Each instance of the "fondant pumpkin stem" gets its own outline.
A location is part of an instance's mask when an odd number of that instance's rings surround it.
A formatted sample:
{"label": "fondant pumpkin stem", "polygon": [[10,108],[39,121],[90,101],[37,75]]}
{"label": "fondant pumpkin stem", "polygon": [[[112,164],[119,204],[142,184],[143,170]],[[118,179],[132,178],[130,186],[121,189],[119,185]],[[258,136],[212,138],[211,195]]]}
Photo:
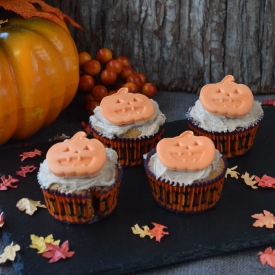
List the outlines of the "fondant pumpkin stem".
{"label": "fondant pumpkin stem", "polygon": [[235,80],[233,76],[231,75],[227,75],[226,78],[225,76],[221,82],[224,83],[234,82]]}

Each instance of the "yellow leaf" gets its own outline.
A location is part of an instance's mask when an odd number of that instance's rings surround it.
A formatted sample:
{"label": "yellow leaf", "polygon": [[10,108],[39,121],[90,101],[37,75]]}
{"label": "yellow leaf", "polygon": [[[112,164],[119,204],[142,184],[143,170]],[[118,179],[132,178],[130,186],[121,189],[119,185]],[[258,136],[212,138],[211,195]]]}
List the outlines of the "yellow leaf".
{"label": "yellow leaf", "polygon": [[16,255],[16,251],[19,251],[20,250],[20,246],[18,245],[13,245],[13,241],[9,246],[5,247],[4,251],[0,256],[0,263],[4,263],[8,260],[14,261],[13,260],[15,259]]}
{"label": "yellow leaf", "polygon": [[46,243],[50,243],[51,244],[59,246],[60,240],[58,240],[54,241],[52,233],[45,238],[36,236],[36,235],[33,234],[29,237],[31,237],[32,243],[30,246],[30,248],[33,248],[38,250],[37,254],[38,253],[39,254],[43,253],[47,251],[46,247]]}
{"label": "yellow leaf", "polygon": [[46,208],[48,208],[44,205],[40,204],[40,201],[34,201],[30,199],[26,198],[22,198],[17,202],[16,207],[18,207],[19,210],[24,211],[24,209],[26,213],[30,215],[34,215],[33,214],[37,209],[37,207]]}
{"label": "yellow leaf", "polygon": [[252,187],[253,189],[257,189],[258,187],[254,185],[257,184],[257,181],[254,180],[255,176],[256,175],[252,175],[250,178],[249,173],[245,172],[246,173],[242,175],[241,178],[244,179],[244,180],[247,185]]}
{"label": "yellow leaf", "polygon": [[231,168],[227,168],[226,174],[225,177],[226,179],[229,174],[232,178],[234,178],[238,179],[239,177],[239,175],[240,173],[234,170],[239,166],[235,166]]}
{"label": "yellow leaf", "polygon": [[140,235],[141,238],[145,238],[143,237],[148,236],[151,238],[155,237],[152,235],[148,232],[149,228],[149,227],[145,225],[146,226],[142,226],[143,229],[140,228],[138,224],[135,224],[134,227],[131,227],[133,234],[137,234]]}

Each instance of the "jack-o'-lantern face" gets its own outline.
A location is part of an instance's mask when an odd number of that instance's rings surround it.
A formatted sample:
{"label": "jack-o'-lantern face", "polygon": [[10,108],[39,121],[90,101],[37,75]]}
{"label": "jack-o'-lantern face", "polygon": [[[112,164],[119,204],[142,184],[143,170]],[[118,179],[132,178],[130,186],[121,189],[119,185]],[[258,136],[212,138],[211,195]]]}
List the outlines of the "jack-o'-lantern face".
{"label": "jack-o'-lantern face", "polygon": [[128,88],[121,88],[114,94],[106,97],[101,100],[100,106],[101,112],[106,119],[113,123],[117,125],[130,124],[136,122],[150,119],[154,113],[154,106],[152,102],[149,98],[144,95],[140,94],[128,93]]}
{"label": "jack-o'-lantern face", "polygon": [[202,87],[200,94],[200,100],[203,106],[207,111],[211,113],[225,116],[234,118],[235,117],[241,117],[245,115],[249,112],[253,105],[254,100],[253,95],[250,89],[246,85],[234,83],[234,77],[228,74],[221,82],[214,84],[208,84]]}
{"label": "jack-o'-lantern face", "polygon": [[46,156],[46,160],[50,170],[55,175],[59,177],[87,177],[95,175],[102,169],[106,161],[107,157],[105,148],[101,142],[96,139],[86,139],[86,132],[78,132],[69,140],[55,144],[48,151]]}
{"label": "jack-o'-lantern face", "polygon": [[202,136],[194,136],[193,131],[185,131],[179,136],[172,138],[165,138],[158,142],[156,149],[158,156],[163,165],[164,165],[170,170],[189,171],[191,172],[205,169],[207,167],[213,162],[216,152],[214,144],[212,140],[206,137]]}

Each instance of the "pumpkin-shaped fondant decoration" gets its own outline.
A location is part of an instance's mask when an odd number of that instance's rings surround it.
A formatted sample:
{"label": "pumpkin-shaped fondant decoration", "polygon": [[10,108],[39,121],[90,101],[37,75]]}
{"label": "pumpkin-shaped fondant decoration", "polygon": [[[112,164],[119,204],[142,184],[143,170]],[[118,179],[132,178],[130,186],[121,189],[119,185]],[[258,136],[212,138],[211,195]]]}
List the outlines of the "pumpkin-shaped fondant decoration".
{"label": "pumpkin-shaped fondant decoration", "polygon": [[[66,108],[74,97],[78,87],[79,79],[79,75],[78,54],[76,46],[65,23],[52,13],[50,16],[55,18],[55,22],[43,18],[35,17],[27,19],[20,17],[10,19],[5,23],[1,24],[0,33],[0,144],[7,142],[10,138],[15,139],[23,139],[32,135],[41,128],[48,125],[54,121],[62,110]],[[16,4],[11,1],[2,1],[7,3],[16,8]],[[26,11],[30,13],[34,12],[26,7]],[[49,15],[49,13],[37,12],[39,14]]]}
{"label": "pumpkin-shaped fondant decoration", "polygon": [[132,123],[150,119],[154,113],[154,106],[152,102],[149,98],[142,94],[128,93],[128,88],[121,88],[114,94],[106,97],[102,100],[100,104],[100,108],[101,112],[106,119],[113,123],[117,125],[130,124]]}
{"label": "pumpkin-shaped fondant decoration", "polygon": [[210,165],[214,159],[216,150],[214,144],[212,140],[206,137],[202,136],[194,136],[193,131],[185,131],[179,136],[172,138],[165,138],[160,141],[157,145],[157,154],[160,160],[167,168],[171,170],[186,171],[196,171],[204,169]]}
{"label": "pumpkin-shaped fondant decoration", "polygon": [[253,95],[250,89],[246,85],[240,84],[236,84],[234,81],[234,77],[228,74],[221,82],[214,84],[208,84],[202,87],[200,94],[200,99],[201,103],[206,110],[211,113],[231,117],[241,117],[245,115],[249,112],[253,105],[254,100]]}
{"label": "pumpkin-shaped fondant decoration", "polygon": [[86,139],[86,132],[77,132],[71,139],[64,142],[57,143],[50,148],[47,153],[46,158],[47,163],[50,169],[53,174],[59,177],[86,177],[96,175],[103,167],[106,161],[107,157],[105,148],[101,142],[96,139]]}

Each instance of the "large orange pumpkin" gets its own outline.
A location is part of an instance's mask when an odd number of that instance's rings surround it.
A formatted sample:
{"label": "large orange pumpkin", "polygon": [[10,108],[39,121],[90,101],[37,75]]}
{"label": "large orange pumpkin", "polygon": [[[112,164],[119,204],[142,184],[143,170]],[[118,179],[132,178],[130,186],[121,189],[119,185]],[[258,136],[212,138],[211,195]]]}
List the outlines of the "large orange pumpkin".
{"label": "large orange pumpkin", "polygon": [[73,98],[77,90],[79,78],[78,59],[78,53],[74,42],[65,24],[62,20],[57,19],[58,23],[53,22],[39,17],[33,17],[29,19],[24,19],[20,17],[11,19],[0,27],[0,144],[7,142],[10,138],[15,139],[23,139],[32,135],[42,127],[48,125],[54,121],[63,109],[67,107]]}

